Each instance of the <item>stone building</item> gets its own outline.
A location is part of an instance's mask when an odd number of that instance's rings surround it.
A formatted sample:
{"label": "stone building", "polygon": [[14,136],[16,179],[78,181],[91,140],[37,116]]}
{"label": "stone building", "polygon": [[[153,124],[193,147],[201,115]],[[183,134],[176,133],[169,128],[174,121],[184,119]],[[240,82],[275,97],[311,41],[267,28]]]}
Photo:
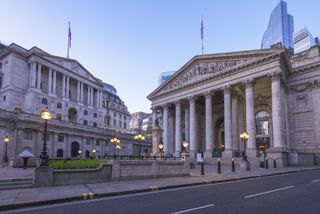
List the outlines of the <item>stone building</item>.
{"label": "stone building", "polygon": [[103,85],[103,106],[106,110],[106,114],[104,120],[107,129],[114,130],[118,132],[125,133],[129,133],[129,126],[130,114],[126,105],[125,104],[117,94],[117,92],[115,88],[111,85],[106,83],[102,83]]}
{"label": "stone building", "polygon": [[276,44],[272,48],[268,49],[202,55],[194,57],[184,65],[167,81],[154,90],[147,98],[152,101],[153,121],[157,118],[157,113],[162,114],[161,126],[163,130],[162,140],[164,145],[164,153],[178,156],[182,149],[181,143],[185,140],[189,141],[189,150],[193,158],[197,152],[203,152],[206,159],[211,159],[213,148],[223,148],[222,157],[228,158],[240,156],[244,148],[244,143],[240,141],[239,134],[243,131],[247,131],[250,137],[246,145],[247,156],[252,159],[257,159],[261,150],[266,150],[268,158],[277,158],[279,165],[296,164],[311,164],[318,163],[320,152],[320,46],[315,46],[301,54],[291,55],[280,44]]}
{"label": "stone building", "polygon": [[[104,118],[107,110],[103,107],[103,84],[87,70],[76,60],[51,55],[36,47],[34,47],[28,50],[13,43],[0,52],[0,140],[7,136],[11,139],[8,145],[8,153],[9,159],[15,158],[24,150],[28,150],[38,157],[42,149],[44,128],[44,124],[40,117],[40,112],[47,107],[54,117],[48,123],[47,148],[50,157],[75,157],[79,155],[79,150],[82,150],[82,156],[90,157],[95,149],[95,156],[106,154],[112,155],[115,154],[115,147],[110,143],[110,139],[114,137],[120,138],[122,147],[118,154],[127,155],[132,155],[133,151],[133,144],[139,144],[133,140],[133,135],[122,134],[105,128]],[[4,144],[0,143],[0,158],[3,159],[4,153]]]}

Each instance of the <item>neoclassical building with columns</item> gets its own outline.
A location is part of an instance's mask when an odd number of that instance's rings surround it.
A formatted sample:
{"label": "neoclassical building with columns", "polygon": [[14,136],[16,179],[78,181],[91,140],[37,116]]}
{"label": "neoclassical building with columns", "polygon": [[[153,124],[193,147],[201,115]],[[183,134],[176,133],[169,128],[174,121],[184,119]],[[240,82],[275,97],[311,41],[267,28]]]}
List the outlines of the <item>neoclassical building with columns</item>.
{"label": "neoclassical building with columns", "polygon": [[[107,109],[103,97],[103,82],[95,77],[76,60],[52,55],[35,46],[28,50],[13,43],[0,52],[0,140],[7,136],[11,139],[8,145],[8,159],[13,159],[24,150],[29,150],[38,158],[42,150],[44,135],[44,123],[40,117],[40,112],[47,107],[54,118],[48,122],[47,149],[50,157],[77,157],[81,149],[81,157],[88,157],[92,155],[112,155],[116,153],[115,146],[110,143],[110,138],[117,137],[121,139],[122,148],[117,154],[122,155],[133,155],[133,145],[141,144],[134,140],[132,135],[119,133],[106,128],[105,119]],[[0,142],[0,163],[5,154],[5,144]],[[146,148],[152,147],[144,144]]]}
{"label": "neoclassical building with columns", "polygon": [[[292,56],[279,43],[271,48],[267,49],[200,55],[194,57],[179,69],[172,77],[157,88],[147,97],[152,103],[153,121],[158,120],[163,131],[161,140],[164,146],[163,150],[165,154],[178,156],[182,150],[182,141],[189,141],[189,153],[194,158],[197,152],[203,152],[205,159],[213,158],[213,151],[222,150],[222,158],[241,157],[244,145],[239,136],[241,132],[247,131],[250,137],[246,145],[246,153],[250,160],[258,159],[261,152],[266,152],[269,158],[276,158],[278,165],[317,164],[320,154],[320,49],[317,45],[306,51]],[[152,152],[157,153],[157,144]]]}

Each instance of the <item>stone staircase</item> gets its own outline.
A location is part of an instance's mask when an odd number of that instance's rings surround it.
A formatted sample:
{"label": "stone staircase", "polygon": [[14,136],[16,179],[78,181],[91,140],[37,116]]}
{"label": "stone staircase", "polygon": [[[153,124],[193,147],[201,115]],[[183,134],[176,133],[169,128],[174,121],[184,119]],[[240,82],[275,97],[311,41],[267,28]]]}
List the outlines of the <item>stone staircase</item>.
{"label": "stone staircase", "polygon": [[31,177],[26,177],[24,178],[14,178],[0,179],[0,191],[7,190],[15,189],[32,188],[33,178]]}

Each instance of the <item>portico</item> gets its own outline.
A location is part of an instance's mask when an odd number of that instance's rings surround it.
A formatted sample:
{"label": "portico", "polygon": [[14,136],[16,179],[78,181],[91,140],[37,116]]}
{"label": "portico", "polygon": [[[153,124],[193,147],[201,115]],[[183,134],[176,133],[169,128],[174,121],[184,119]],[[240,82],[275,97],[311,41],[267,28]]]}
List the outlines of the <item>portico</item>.
{"label": "portico", "polygon": [[[274,152],[278,150],[281,154],[286,151],[287,145],[285,138],[286,134],[284,129],[286,120],[283,110],[284,102],[282,96],[287,73],[284,66],[289,63],[284,57],[286,53],[281,47],[274,49],[196,56],[175,73],[169,80],[161,85],[147,97],[152,101],[153,116],[158,111],[161,116],[160,124],[163,130],[162,138],[164,145],[164,154],[179,156],[181,152],[181,142],[186,141],[190,142],[188,150],[194,159],[197,152],[203,152],[206,159],[213,157],[212,149],[221,150],[223,158],[240,157],[243,147],[238,136],[240,132],[246,130],[250,136],[247,146],[247,157],[252,158],[257,157],[262,146],[266,149],[272,147]],[[267,117],[267,122],[261,123],[261,114]]]}

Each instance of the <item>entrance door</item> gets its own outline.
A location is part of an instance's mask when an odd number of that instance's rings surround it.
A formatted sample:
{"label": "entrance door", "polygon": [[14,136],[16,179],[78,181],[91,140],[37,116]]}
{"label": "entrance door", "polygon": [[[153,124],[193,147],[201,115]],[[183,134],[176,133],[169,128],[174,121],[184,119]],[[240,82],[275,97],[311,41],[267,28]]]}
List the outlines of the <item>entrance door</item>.
{"label": "entrance door", "polygon": [[80,147],[78,142],[72,142],[71,147],[71,157],[77,157],[79,154],[79,149]]}

